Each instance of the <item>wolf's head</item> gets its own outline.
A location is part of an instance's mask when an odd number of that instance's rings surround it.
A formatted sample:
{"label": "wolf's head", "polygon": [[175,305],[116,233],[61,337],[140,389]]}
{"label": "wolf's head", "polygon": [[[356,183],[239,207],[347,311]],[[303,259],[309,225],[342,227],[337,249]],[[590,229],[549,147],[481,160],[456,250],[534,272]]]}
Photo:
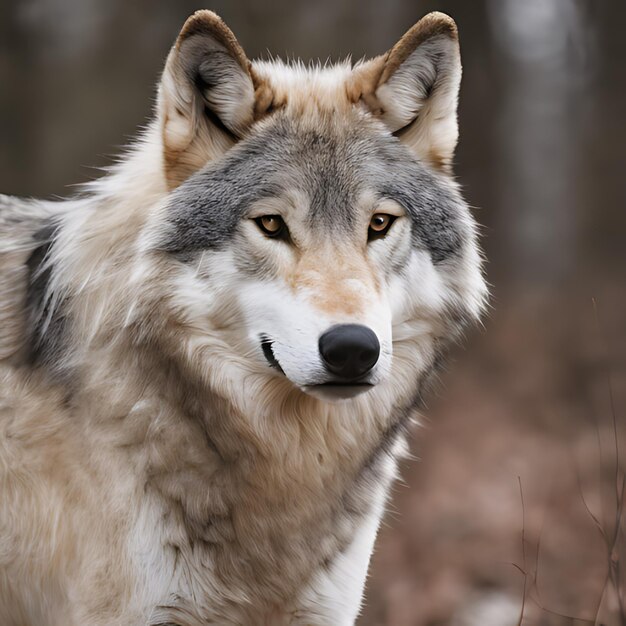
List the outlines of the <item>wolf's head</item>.
{"label": "wolf's head", "polygon": [[249,61],[231,31],[212,12],[201,11],[189,18],[168,58],[159,93],[158,113],[168,194],[141,239],[141,255],[159,260],[160,281],[168,278],[168,308],[188,352],[200,366],[227,374],[231,365],[247,375],[292,386],[320,398],[346,398],[385,387],[388,398],[400,400],[414,394],[421,373],[433,363],[442,345],[457,336],[464,323],[479,316],[486,296],[473,220],[451,176],[451,162],[457,139],[456,107],[461,71],[456,25],[449,17],[434,12],[421,20],[386,54],[365,62],[323,68]]}

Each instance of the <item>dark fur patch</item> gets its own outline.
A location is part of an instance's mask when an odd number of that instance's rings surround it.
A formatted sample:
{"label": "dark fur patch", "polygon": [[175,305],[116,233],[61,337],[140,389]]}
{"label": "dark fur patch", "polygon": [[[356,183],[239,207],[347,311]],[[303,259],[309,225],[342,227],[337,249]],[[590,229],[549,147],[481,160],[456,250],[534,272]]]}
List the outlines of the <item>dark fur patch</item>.
{"label": "dark fur patch", "polygon": [[30,336],[27,357],[28,362],[32,365],[48,364],[54,362],[61,348],[65,331],[66,320],[58,308],[54,311],[50,312],[49,290],[52,268],[48,261],[49,254],[53,245],[58,225],[51,221],[34,235],[34,239],[38,243],[27,260],[29,279],[26,297],[26,309],[30,330]]}
{"label": "dark fur patch", "polygon": [[395,201],[405,208],[411,221],[414,246],[426,249],[430,254],[434,263],[439,263],[459,253],[463,240],[467,235],[460,217],[459,207],[465,207],[462,198],[442,183],[439,177],[418,163],[399,163],[394,164],[393,169],[394,175],[387,180],[380,181],[380,195]]}
{"label": "dark fur patch", "polygon": [[261,167],[262,156],[257,145],[247,146],[243,143],[231,151],[226,158],[193,176],[173,193],[170,205],[170,230],[162,246],[164,250],[186,260],[196,252],[208,249],[218,249],[230,241],[234,234],[245,209],[254,201],[262,198],[275,196],[280,192],[268,179],[269,166]]}

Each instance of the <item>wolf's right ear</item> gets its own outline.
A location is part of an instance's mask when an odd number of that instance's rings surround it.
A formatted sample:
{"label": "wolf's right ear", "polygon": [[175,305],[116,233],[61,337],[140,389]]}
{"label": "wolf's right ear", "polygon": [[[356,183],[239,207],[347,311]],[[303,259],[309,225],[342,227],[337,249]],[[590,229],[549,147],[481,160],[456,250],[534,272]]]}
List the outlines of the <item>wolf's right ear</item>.
{"label": "wolf's right ear", "polygon": [[175,188],[209,161],[224,153],[243,135],[253,120],[255,92],[248,59],[232,32],[216,14],[206,9],[193,14],[185,23],[168,57],[160,85],[158,111],[161,122],[166,179],[170,188]]}

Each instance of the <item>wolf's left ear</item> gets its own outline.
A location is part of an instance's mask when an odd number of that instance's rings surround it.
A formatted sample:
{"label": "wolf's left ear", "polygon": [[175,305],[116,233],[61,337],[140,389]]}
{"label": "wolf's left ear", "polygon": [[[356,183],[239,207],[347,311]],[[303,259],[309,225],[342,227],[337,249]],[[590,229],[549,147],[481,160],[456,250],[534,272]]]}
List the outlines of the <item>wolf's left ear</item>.
{"label": "wolf's left ear", "polygon": [[170,188],[174,188],[209,161],[224,153],[243,135],[253,120],[255,93],[248,59],[232,32],[216,14],[207,10],[201,10],[192,15],[185,23],[168,57],[160,85],[158,110],[161,122],[166,176]]}
{"label": "wolf's left ear", "polygon": [[366,92],[362,93],[362,98],[373,111],[378,114],[390,129],[422,159],[439,168],[449,171],[458,137],[457,105],[461,76],[461,67],[457,28],[453,19],[442,13],[434,12],[427,15],[414,25],[387,54],[364,65],[364,69],[374,81]]}

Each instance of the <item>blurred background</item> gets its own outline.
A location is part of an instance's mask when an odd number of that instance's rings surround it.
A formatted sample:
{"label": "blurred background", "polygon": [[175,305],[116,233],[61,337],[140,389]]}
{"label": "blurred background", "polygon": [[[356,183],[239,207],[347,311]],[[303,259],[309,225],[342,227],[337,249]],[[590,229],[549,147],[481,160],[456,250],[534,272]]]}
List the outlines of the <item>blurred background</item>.
{"label": "blurred background", "polygon": [[[441,9],[454,17],[460,30],[464,67],[456,173],[481,225],[493,295],[491,315],[456,352],[411,441],[414,458],[402,464],[403,481],[396,486],[376,548],[360,626],[504,626],[518,624],[523,604],[523,624],[625,624],[626,550],[622,515],[626,400],[626,66],[626,3],[622,0],[454,0],[438,2],[421,0],[218,1],[206,4],[230,24],[249,55],[336,59],[384,52],[425,12]],[[94,178],[151,114],[155,84],[169,48],[186,16],[203,5],[185,0],[0,0],[0,192],[49,198],[73,193],[72,185]]]}

